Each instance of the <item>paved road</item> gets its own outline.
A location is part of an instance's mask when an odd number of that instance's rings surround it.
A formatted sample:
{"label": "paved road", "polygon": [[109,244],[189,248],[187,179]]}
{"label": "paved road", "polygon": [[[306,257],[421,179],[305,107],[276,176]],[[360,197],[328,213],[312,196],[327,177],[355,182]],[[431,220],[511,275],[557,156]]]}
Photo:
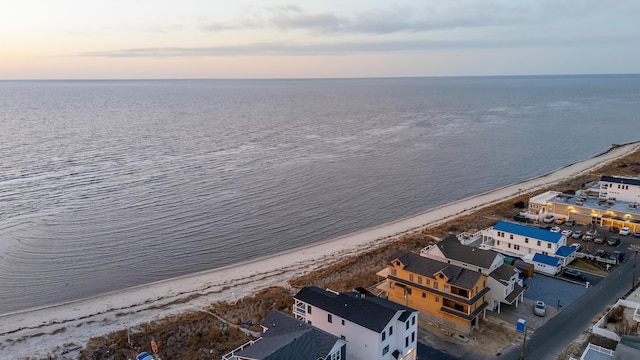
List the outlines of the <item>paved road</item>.
{"label": "paved road", "polygon": [[[607,305],[612,304],[629,291],[631,287],[632,277],[633,257],[624,262],[604,279],[582,296],[576,300],[569,306],[547,322],[547,324],[536,330],[532,336],[527,339],[525,359],[552,359],[563,350],[590,325],[596,316],[604,311]],[[512,360],[519,359],[521,348],[513,347],[500,358],[506,360]]]}

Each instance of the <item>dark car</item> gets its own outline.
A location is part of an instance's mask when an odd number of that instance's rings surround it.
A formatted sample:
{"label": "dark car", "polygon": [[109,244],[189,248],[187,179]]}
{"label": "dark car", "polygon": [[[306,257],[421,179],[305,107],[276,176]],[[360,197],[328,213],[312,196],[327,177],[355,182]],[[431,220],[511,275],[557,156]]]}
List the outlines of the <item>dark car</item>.
{"label": "dark car", "polygon": [[616,246],[620,244],[621,241],[619,237],[611,237],[607,240],[607,244],[612,246]]}
{"label": "dark car", "polygon": [[616,260],[619,262],[622,262],[625,257],[625,255],[623,252],[619,251],[613,251],[611,255],[610,254],[609,259]]}
{"label": "dark car", "polygon": [[604,249],[598,249],[595,254],[597,256],[602,258],[606,258],[608,254]]}
{"label": "dark car", "polygon": [[571,227],[575,225],[576,224],[574,220],[567,220],[565,224],[567,226]]}
{"label": "dark car", "polygon": [[620,230],[619,228],[615,226],[611,226],[609,229],[609,231],[614,233],[618,233]]}
{"label": "dark car", "polygon": [[578,280],[584,281],[586,280],[583,274],[580,272],[576,270],[572,269],[566,269],[563,274],[566,277]]}
{"label": "dark car", "polygon": [[640,229],[639,231],[635,231],[633,235],[635,237],[640,237]]}

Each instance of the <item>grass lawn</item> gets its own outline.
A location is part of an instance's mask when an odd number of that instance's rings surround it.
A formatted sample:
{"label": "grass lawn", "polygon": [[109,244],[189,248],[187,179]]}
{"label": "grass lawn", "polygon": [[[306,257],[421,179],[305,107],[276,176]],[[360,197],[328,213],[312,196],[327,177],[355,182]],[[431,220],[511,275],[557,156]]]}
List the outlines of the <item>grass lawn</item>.
{"label": "grass lawn", "polygon": [[573,267],[583,270],[583,271],[595,274],[602,276],[606,276],[608,275],[608,271],[604,270],[601,268],[592,263],[591,261],[583,259],[577,259],[570,264]]}

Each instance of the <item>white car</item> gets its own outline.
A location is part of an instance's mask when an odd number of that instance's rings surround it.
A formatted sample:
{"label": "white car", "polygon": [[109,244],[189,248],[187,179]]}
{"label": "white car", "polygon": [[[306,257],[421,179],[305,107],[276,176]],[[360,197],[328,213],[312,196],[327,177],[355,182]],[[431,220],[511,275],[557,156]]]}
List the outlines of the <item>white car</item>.
{"label": "white car", "polygon": [[619,230],[619,234],[622,235],[626,236],[631,234],[631,231],[629,227],[623,227]]}
{"label": "white car", "polygon": [[550,231],[555,233],[559,233],[561,232],[561,228],[557,226],[555,226],[551,228]]}
{"label": "white car", "polygon": [[543,301],[537,300],[534,307],[534,314],[538,316],[544,317],[546,313],[545,304]]}
{"label": "white car", "polygon": [[582,249],[582,248],[581,244],[577,243],[573,243],[569,246],[573,248],[574,248],[576,252],[580,252]]}
{"label": "white car", "polygon": [[567,237],[571,236],[573,232],[571,231],[573,230],[566,229],[561,232],[561,234]]}

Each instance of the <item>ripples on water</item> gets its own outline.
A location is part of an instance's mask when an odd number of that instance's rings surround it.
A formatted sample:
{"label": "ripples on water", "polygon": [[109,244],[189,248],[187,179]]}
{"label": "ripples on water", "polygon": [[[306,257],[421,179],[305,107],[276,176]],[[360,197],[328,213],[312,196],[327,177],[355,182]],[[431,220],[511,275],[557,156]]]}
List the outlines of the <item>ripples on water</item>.
{"label": "ripples on water", "polygon": [[0,82],[0,313],[76,299],[130,286],[230,264],[316,242],[408,216],[445,203],[548,172],[569,163],[596,155],[615,143],[637,141],[638,131],[615,131],[611,129],[638,129],[640,77],[584,77],[221,81],[104,81]]}

